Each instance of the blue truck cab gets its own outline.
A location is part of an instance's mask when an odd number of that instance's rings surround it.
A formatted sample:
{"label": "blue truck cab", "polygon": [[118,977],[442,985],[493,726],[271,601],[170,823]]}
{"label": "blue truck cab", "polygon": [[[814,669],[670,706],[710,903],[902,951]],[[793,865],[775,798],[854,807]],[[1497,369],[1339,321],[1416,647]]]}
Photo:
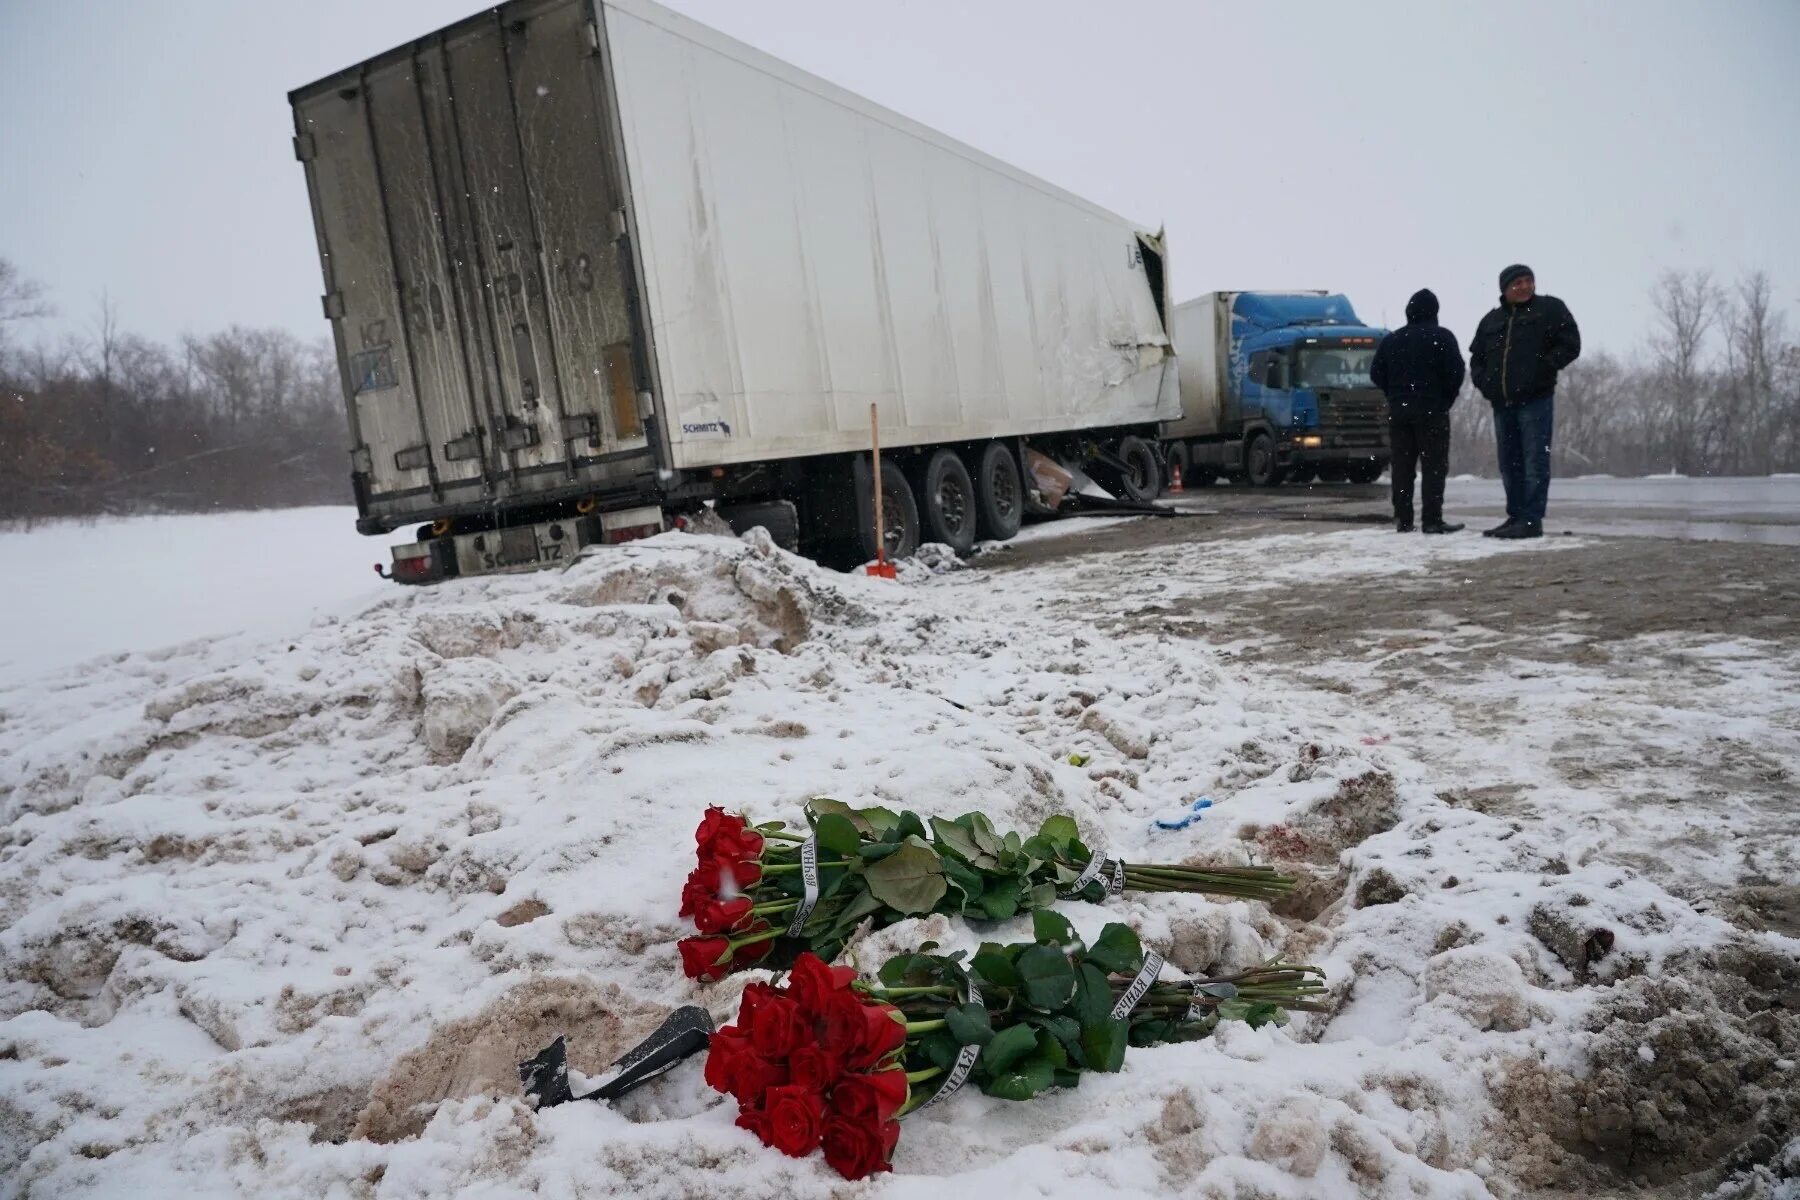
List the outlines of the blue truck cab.
{"label": "blue truck cab", "polygon": [[1184,414],[1161,429],[1165,459],[1189,480],[1204,484],[1222,476],[1241,478],[1256,486],[1311,480],[1373,482],[1386,468],[1390,457],[1385,400],[1369,379],[1369,367],[1385,330],[1363,324],[1345,295],[1321,292],[1217,292],[1176,307],[1173,323]]}

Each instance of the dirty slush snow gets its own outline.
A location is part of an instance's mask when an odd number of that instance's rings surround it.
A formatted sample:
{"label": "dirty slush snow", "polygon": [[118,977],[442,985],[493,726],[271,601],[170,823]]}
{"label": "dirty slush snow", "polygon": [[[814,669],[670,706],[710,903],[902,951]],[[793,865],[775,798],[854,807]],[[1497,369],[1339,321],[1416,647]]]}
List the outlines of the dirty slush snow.
{"label": "dirty slush snow", "polygon": [[[1283,564],[1261,587],[1417,571],[1458,558],[1527,551],[1475,543],[1395,551],[1361,533],[1318,541],[1306,560],[1248,542],[1175,582],[1120,554],[1005,573],[916,568],[897,584],[822,572],[754,533],[741,540],[675,534],[586,556],[564,572],[411,590],[246,654],[241,640],[121,656],[0,692],[0,1193],[222,1196],[833,1196],[845,1186],[816,1160],[790,1160],[758,1146],[690,1062],[614,1107],[582,1103],[535,1114],[520,1100],[514,1063],[566,1032],[575,1068],[594,1075],[678,1004],[697,1002],[726,1018],[742,981],[697,988],[680,973],[676,901],[698,815],[708,803],[790,821],[814,794],[947,816],[979,807],[1002,828],[1028,828],[1061,811],[1128,860],[1279,863],[1306,882],[1276,907],[1163,895],[1063,910],[1085,930],[1122,918],[1186,972],[1234,971],[1276,956],[1316,961],[1330,974],[1336,1011],[1279,1029],[1224,1026],[1210,1041],[1131,1053],[1125,1071],[1020,1105],[966,1093],[908,1120],[892,1173],[856,1189],[870,1195],[1012,1194],[1486,1196],[1672,1180],[1702,1168],[1742,1169],[1719,1194],[1769,1194],[1794,1159],[1796,942],[1707,912],[1584,826],[1603,790],[1486,791],[1478,745],[1445,767],[1388,734],[1395,716],[1348,681],[1329,688],[1175,633],[1158,608],[1228,602],[1238,554]],[[865,966],[926,937],[963,945],[978,933],[934,917],[885,929],[850,949]],[[1217,804],[1187,830],[1159,831],[1151,819],[1204,793]],[[1730,875],[1728,855],[1695,850],[1696,872]],[[1003,941],[1027,933],[1015,922],[978,932]],[[1506,662],[1475,687],[1506,688]],[[1791,655],[1766,669],[1798,683]]]}

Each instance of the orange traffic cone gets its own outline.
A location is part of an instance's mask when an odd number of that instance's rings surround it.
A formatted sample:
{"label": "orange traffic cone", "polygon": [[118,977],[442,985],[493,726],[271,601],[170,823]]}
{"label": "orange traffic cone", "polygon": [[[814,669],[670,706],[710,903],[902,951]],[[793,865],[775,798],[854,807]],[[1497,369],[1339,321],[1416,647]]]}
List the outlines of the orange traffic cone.
{"label": "orange traffic cone", "polygon": [[1178,462],[1171,465],[1171,480],[1169,490],[1169,494],[1180,494],[1184,492],[1181,466]]}

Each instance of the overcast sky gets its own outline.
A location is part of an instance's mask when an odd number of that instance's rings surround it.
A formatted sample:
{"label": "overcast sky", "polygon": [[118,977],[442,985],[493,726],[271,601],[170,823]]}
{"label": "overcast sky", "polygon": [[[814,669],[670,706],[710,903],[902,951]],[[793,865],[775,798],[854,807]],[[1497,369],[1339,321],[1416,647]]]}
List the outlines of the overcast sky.
{"label": "overcast sky", "polygon": [[[1498,269],[1517,259],[1534,266],[1542,289],[1568,300],[1592,343],[1628,350],[1650,326],[1647,290],[1664,267],[1712,267],[1723,279],[1763,267],[1791,315],[1800,302],[1800,1],[1593,3],[1576,0],[1385,4],[884,0],[673,0],[679,10],[1139,221],[1168,228],[1177,298],[1219,288],[1325,287],[1348,292],[1365,319],[1398,322],[1410,291],[1429,285],[1444,299],[1444,321],[1464,340],[1495,296]],[[242,322],[323,337],[317,257],[301,170],[292,158],[287,90],[475,11],[466,0],[0,0],[0,253],[49,286],[62,313],[51,330],[84,330],[104,289],[127,328],[163,339]]]}

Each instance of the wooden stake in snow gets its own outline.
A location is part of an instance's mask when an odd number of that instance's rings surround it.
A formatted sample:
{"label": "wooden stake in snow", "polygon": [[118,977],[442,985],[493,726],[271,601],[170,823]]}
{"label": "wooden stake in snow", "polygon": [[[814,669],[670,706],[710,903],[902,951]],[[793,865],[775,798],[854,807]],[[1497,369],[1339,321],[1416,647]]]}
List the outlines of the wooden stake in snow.
{"label": "wooden stake in snow", "polygon": [[895,567],[885,559],[884,493],[880,453],[878,404],[872,401],[870,405],[872,449],[872,483],[874,528],[876,536],[876,562],[866,568],[867,574],[892,579],[898,577]]}

